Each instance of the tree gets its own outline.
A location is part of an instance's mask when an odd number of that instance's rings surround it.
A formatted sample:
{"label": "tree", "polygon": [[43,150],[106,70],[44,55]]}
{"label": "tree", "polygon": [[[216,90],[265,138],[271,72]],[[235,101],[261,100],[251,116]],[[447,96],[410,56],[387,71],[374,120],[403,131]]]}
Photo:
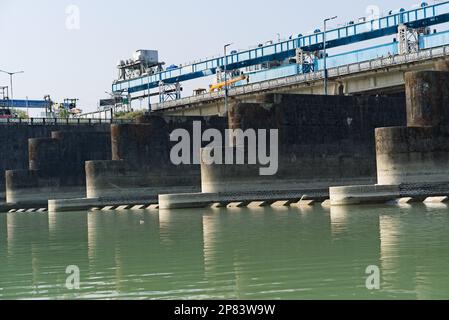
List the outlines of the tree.
{"label": "tree", "polygon": [[18,109],[13,108],[12,110],[11,108],[11,112],[16,118],[23,119],[27,119],[29,118],[27,113],[25,111]]}
{"label": "tree", "polygon": [[69,118],[70,114],[68,110],[62,107],[62,108],[59,109],[59,113],[58,114],[59,118],[60,118],[64,119]]}

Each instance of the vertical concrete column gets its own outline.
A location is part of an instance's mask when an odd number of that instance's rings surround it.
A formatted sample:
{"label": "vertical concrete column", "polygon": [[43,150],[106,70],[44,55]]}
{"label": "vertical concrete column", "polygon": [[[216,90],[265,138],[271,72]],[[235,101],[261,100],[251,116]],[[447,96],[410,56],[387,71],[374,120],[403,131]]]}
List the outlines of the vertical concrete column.
{"label": "vertical concrete column", "polygon": [[438,71],[449,71],[449,60],[440,60],[442,61],[437,61],[435,64],[435,70]]}
{"label": "vertical concrete column", "polygon": [[[405,73],[407,112],[407,127],[400,127],[380,128],[376,129],[376,143],[378,184],[383,185],[389,185],[413,183],[436,183],[449,181],[449,145],[448,141],[449,135],[449,72],[445,71],[423,71]],[[443,69],[446,67],[443,61],[437,68]]]}
{"label": "vertical concrete column", "polygon": [[56,139],[50,138],[39,138],[35,139],[29,139],[29,170],[40,170],[46,172],[52,172],[61,165],[60,158],[60,141]]}
{"label": "vertical concrete column", "polygon": [[169,149],[168,130],[164,119],[157,117],[150,117],[147,122],[136,124],[127,124],[111,125],[112,155],[112,160],[126,160],[131,164],[139,168],[147,168],[159,165],[166,165],[169,161]]}
{"label": "vertical concrete column", "polygon": [[[266,103],[239,103],[234,105],[229,109],[228,116],[228,128],[232,130],[240,129],[244,131],[251,129],[255,130],[262,129],[273,129],[278,128],[278,124],[276,122],[276,115],[270,107],[273,104],[268,102]],[[237,146],[237,142],[231,135],[228,140],[233,144],[226,147]],[[276,95],[264,95],[265,99],[273,98]],[[263,98],[259,98],[260,101]]]}
{"label": "vertical concrete column", "polygon": [[407,126],[412,127],[439,126],[442,125],[449,125],[448,118],[449,120],[449,72],[429,71],[424,71],[420,72],[410,72],[405,74],[406,95],[407,109]]}

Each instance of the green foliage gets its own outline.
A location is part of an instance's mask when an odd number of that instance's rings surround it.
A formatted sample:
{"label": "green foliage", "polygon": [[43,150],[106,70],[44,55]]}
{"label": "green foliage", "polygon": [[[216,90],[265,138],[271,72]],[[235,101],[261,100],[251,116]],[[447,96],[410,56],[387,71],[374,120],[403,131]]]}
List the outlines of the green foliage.
{"label": "green foliage", "polygon": [[114,114],[114,118],[116,119],[123,120],[134,120],[138,117],[143,115],[146,113],[143,111],[135,111],[133,112],[118,112]]}
{"label": "green foliage", "polygon": [[64,108],[60,108],[59,111],[58,115],[60,119],[61,118],[64,119],[69,118],[70,114],[68,110]]}
{"label": "green foliage", "polygon": [[11,113],[17,118],[22,119],[28,119],[27,111],[26,113],[24,110],[17,109],[13,108],[15,109],[11,109]]}

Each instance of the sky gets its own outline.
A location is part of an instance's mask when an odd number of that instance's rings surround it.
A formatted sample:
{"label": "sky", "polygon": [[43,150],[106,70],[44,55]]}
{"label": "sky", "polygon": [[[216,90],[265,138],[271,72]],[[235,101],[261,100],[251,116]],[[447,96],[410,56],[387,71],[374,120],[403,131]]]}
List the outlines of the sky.
{"label": "sky", "polygon": [[[322,27],[322,19],[336,15],[338,19],[331,23],[330,27],[366,16],[368,6],[377,5],[382,13],[401,8],[409,9],[420,0],[322,0],[318,1],[280,0],[273,2],[258,0],[231,0],[214,2],[209,0],[178,0],[164,1],[142,0],[113,1],[101,0],[0,0],[0,69],[11,71],[25,70],[24,74],[14,75],[14,99],[41,99],[49,93],[54,101],[61,102],[65,98],[78,98],[80,107],[86,112],[96,110],[99,99],[108,97],[105,91],[110,91],[113,80],[117,78],[116,64],[119,60],[131,58],[136,49],[158,49],[160,59],[168,65],[179,64],[219,54],[226,43],[235,43],[231,49],[244,49],[279,37],[286,38],[293,34],[306,33]],[[9,85],[9,75],[0,74],[0,86]]]}

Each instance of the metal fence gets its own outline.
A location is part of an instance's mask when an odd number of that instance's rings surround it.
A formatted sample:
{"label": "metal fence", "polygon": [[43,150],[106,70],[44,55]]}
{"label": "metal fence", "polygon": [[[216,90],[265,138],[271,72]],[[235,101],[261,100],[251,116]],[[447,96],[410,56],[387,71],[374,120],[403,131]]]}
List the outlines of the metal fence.
{"label": "metal fence", "polygon": [[91,119],[69,118],[65,119],[61,118],[31,118],[27,119],[11,118],[0,118],[0,125],[84,125],[107,124],[113,124],[132,123],[132,120],[104,119]]}
{"label": "metal fence", "polygon": [[112,118],[113,118],[114,110],[114,108],[107,108],[107,109],[95,111],[87,113],[81,114],[78,117],[78,118],[85,119],[104,120],[108,120]]}

